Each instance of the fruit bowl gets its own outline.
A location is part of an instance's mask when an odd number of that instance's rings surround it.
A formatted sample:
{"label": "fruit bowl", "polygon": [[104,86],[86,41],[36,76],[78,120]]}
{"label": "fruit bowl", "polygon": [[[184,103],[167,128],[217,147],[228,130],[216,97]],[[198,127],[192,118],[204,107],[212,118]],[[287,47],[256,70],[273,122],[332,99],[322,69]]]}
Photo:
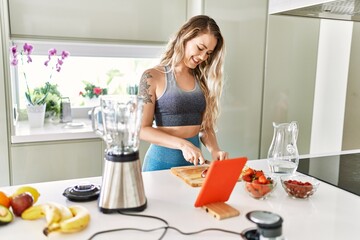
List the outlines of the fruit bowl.
{"label": "fruit bowl", "polygon": [[262,200],[265,199],[270,196],[270,195],[276,187],[277,183],[274,179],[272,179],[269,177],[265,176],[267,180],[267,182],[265,183],[261,183],[257,180],[251,181],[252,182],[244,181],[245,191],[252,197],[256,199]]}
{"label": "fruit bowl", "polygon": [[285,176],[281,177],[281,184],[288,195],[293,198],[307,199],[315,193],[319,186],[320,182],[314,178],[309,176],[303,175],[293,175],[291,176]]}

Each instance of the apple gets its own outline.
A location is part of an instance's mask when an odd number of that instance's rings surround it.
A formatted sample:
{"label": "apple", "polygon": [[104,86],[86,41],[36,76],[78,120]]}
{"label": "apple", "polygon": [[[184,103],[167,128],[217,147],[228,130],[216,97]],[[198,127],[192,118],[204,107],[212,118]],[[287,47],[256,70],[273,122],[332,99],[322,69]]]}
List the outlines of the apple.
{"label": "apple", "polygon": [[11,202],[10,204],[14,214],[15,215],[20,217],[23,211],[25,211],[25,210],[33,205],[33,197],[28,193],[26,192],[12,197]]}

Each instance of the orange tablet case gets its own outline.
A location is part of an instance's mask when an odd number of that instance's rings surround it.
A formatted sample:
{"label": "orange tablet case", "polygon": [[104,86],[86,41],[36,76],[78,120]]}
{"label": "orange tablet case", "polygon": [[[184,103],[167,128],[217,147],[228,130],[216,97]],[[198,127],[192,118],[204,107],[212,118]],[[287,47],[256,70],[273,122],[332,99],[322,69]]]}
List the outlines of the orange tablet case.
{"label": "orange tablet case", "polygon": [[200,207],[210,203],[222,202],[226,202],[229,198],[234,187],[240,176],[241,172],[247,161],[247,157],[242,157],[240,158],[229,159],[218,161],[213,161],[210,166],[207,173],[205,180],[201,188],[198,196],[195,203],[195,207]]}

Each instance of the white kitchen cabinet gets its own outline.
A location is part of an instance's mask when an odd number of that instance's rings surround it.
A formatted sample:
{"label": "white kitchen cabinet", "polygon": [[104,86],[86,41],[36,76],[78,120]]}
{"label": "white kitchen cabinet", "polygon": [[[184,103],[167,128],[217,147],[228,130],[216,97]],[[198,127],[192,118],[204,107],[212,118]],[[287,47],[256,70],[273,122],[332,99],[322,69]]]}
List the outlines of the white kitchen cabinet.
{"label": "white kitchen cabinet", "polygon": [[273,129],[272,122],[282,123],[283,122],[298,121],[299,125],[299,132],[297,144],[300,154],[308,154],[310,149],[310,144],[312,124],[315,89],[318,48],[318,43],[320,24],[320,20],[312,18],[293,17],[270,15],[268,22],[267,51],[266,56],[266,68],[264,83],[263,110],[262,118],[261,151],[260,158],[265,158],[267,154],[273,135]]}
{"label": "white kitchen cabinet", "polygon": [[178,29],[186,19],[186,9],[187,5],[185,0],[111,0],[64,0],[60,1],[56,0],[10,0],[9,4],[11,33],[11,37],[40,37],[61,39],[62,38],[71,38],[101,40],[149,41],[166,42],[171,34]]}
{"label": "white kitchen cabinet", "polygon": [[360,149],[360,120],[360,83],[359,79],[360,73],[360,40],[360,22],[354,22],[352,37],[352,46],[351,52],[349,70],[349,76],[348,80],[346,101],[344,121],[343,143],[342,150]]}
{"label": "white kitchen cabinet", "polygon": [[[9,174],[9,167],[8,144],[8,133],[7,122],[8,120],[6,112],[6,95],[4,77],[5,79],[4,68],[5,63],[3,57],[3,52],[1,47],[0,49],[0,137],[0,186],[5,186],[9,185],[10,181]],[[0,37],[0,45],[3,46],[3,39],[1,34]],[[2,30],[2,18],[0,18],[0,33]]]}
{"label": "white kitchen cabinet", "polygon": [[220,145],[224,150],[229,152],[230,157],[246,156],[252,159],[258,159],[259,152],[261,117],[262,94],[264,67],[264,59],[266,32],[267,6],[267,1],[255,0],[224,0],[220,2],[217,0],[204,0],[204,13],[215,19],[219,26],[223,35],[226,46],[226,53],[224,71],[224,76],[225,82],[221,107],[221,113],[218,124],[218,131],[217,135]]}
{"label": "white kitchen cabinet", "polygon": [[11,151],[11,185],[39,182],[61,180],[86,177],[99,176],[102,174],[103,151],[103,144],[101,139],[92,139],[94,140],[73,141],[53,142],[33,144],[13,144]]}

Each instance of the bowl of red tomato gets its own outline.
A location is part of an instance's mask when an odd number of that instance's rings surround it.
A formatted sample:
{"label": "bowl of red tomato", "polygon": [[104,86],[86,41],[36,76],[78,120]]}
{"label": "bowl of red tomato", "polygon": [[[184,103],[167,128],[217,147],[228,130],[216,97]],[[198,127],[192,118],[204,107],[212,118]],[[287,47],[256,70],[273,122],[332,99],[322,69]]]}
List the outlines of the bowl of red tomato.
{"label": "bowl of red tomato", "polygon": [[317,190],[320,184],[320,181],[312,177],[304,175],[294,175],[290,176],[284,176],[280,178],[281,180],[281,184],[288,195],[293,198],[306,199],[312,196]]}
{"label": "bowl of red tomato", "polygon": [[265,199],[271,195],[277,184],[275,180],[268,176],[261,170],[256,170],[251,168],[247,168],[242,174],[242,180],[244,183],[245,190],[249,195],[250,196],[256,199],[262,200]]}

